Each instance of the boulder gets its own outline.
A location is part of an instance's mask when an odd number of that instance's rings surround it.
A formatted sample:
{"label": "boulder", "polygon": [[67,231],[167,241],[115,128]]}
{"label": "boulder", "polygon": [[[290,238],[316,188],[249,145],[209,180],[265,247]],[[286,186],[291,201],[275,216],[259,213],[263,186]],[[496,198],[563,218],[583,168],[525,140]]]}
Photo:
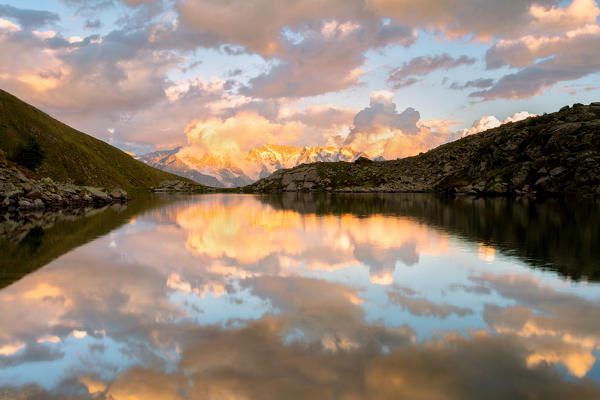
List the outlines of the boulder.
{"label": "boulder", "polygon": [[109,195],[98,188],[90,187],[85,188],[88,190],[89,194],[92,198],[94,201],[99,202],[106,203],[111,201],[111,199]]}
{"label": "boulder", "polygon": [[31,200],[42,199],[43,196],[41,192],[37,190],[33,190],[29,193],[28,193],[26,197]]}
{"label": "boulder", "polygon": [[110,193],[110,197],[115,200],[124,201],[126,201],[128,197],[126,192],[123,190],[119,188],[114,190]]}

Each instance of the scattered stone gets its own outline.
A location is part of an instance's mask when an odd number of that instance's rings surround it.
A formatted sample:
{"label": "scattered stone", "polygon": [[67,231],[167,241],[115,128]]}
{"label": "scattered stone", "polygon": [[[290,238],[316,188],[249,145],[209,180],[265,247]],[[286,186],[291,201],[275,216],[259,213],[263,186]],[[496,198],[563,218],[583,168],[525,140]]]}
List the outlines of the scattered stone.
{"label": "scattered stone", "polygon": [[121,189],[114,189],[109,196],[105,189],[84,187],[80,187],[69,183],[65,184],[56,182],[49,178],[43,178],[38,180],[27,178],[21,171],[14,167],[9,167],[2,152],[0,152],[0,196],[0,210],[16,211],[20,210],[25,211],[65,208],[96,207],[118,202],[124,202],[128,200],[127,193]]}

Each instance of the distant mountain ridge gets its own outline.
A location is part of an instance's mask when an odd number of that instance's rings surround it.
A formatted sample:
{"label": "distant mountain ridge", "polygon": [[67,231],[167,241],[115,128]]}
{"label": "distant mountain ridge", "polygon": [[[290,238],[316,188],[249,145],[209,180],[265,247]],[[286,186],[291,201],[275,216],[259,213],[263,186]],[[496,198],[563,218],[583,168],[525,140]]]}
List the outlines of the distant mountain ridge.
{"label": "distant mountain ridge", "polygon": [[331,162],[344,161],[351,162],[361,157],[369,157],[365,153],[359,152],[347,147],[338,148],[330,146],[326,147],[310,146],[298,147],[294,146],[266,144],[260,147],[251,149],[243,159],[235,161],[228,155],[218,155],[196,154],[192,151],[179,147],[171,150],[159,151],[136,157],[139,160],[151,166],[186,177],[202,184],[218,187],[238,187],[247,185],[257,180],[268,176],[277,170],[291,168],[303,164],[317,162]]}

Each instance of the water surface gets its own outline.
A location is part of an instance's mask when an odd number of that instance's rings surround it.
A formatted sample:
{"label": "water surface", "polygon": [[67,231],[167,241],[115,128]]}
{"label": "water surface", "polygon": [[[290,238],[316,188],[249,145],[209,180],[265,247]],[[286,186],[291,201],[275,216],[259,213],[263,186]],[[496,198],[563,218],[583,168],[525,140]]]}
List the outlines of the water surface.
{"label": "water surface", "polygon": [[0,259],[6,286],[0,290],[0,398],[185,399],[366,399],[425,398],[429,399],[502,398],[600,398],[600,261],[599,204],[551,201],[531,203],[491,199],[441,199],[427,195],[368,195],[324,196],[288,194],[275,196],[207,195],[137,199],[125,209],[108,209],[89,216],[58,220],[15,238],[0,241]]}

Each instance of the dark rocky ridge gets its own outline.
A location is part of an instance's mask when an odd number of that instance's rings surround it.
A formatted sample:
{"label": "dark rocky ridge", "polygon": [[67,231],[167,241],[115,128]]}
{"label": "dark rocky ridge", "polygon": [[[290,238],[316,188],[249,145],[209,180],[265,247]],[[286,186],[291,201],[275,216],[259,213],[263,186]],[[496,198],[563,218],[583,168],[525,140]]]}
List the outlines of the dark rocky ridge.
{"label": "dark rocky ridge", "polygon": [[582,104],[564,107],[558,112],[511,123],[440,146],[423,154],[398,160],[354,163],[341,162],[308,164],[285,170],[281,170],[244,188],[248,192],[316,191],[341,192],[435,192],[481,195],[552,196],[563,195],[575,195],[592,196],[600,195],[600,101],[586,106]]}

